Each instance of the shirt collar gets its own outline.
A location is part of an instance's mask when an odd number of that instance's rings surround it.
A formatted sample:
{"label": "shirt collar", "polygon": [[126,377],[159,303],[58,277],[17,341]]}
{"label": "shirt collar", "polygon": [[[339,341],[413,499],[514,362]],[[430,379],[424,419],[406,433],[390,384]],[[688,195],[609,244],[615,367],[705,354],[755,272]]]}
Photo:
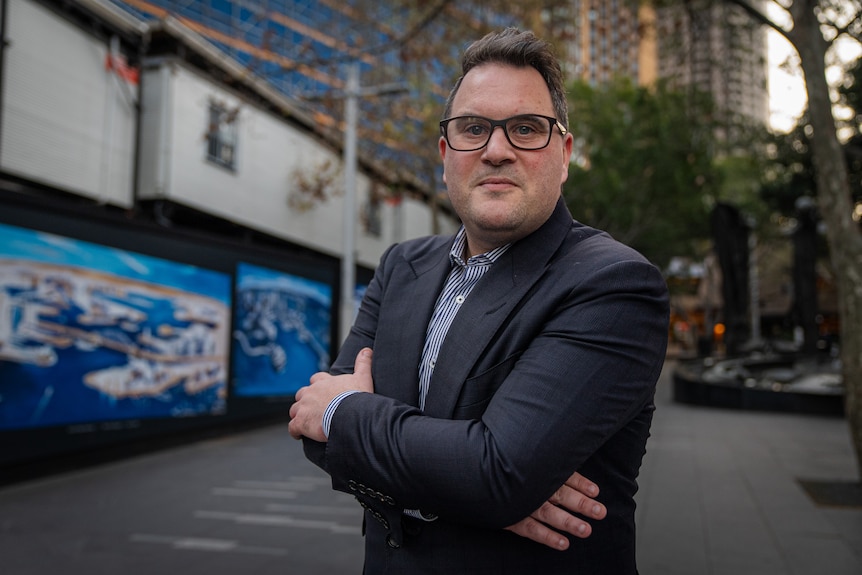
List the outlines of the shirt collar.
{"label": "shirt collar", "polygon": [[462,225],[456,235],[450,254],[450,260],[453,265],[467,266],[468,265],[489,265],[495,262],[501,256],[505,253],[512,244],[510,243],[493,249],[485,253],[470,257],[465,263],[463,259],[463,254],[465,253],[467,240],[465,228]]}

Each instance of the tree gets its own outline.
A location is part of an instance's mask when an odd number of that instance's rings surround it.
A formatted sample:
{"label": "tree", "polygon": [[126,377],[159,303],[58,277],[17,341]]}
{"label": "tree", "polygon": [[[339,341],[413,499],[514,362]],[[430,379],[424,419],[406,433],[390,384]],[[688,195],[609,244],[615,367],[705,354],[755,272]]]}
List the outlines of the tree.
{"label": "tree", "polygon": [[585,82],[575,81],[569,89],[570,129],[575,139],[576,161],[570,167],[569,179],[564,186],[564,196],[577,218],[590,225],[606,230],[619,240],[636,248],[657,264],[664,266],[672,256],[698,255],[698,240],[706,241],[709,235],[707,198],[715,194],[716,176],[710,151],[714,148],[710,106],[705,99],[693,105],[691,95],[672,91],[661,83],[652,89],[633,85],[624,78],[595,89]]}
{"label": "tree", "polygon": [[810,141],[817,193],[818,209],[825,224],[831,259],[837,281],[838,305],[841,324],[840,339],[840,353],[845,391],[845,410],[855,451],[859,473],[862,478],[862,329],[862,289],[862,232],[853,217],[853,206],[848,167],[839,137],[826,73],[830,45],[843,34],[859,40],[862,29],[862,4],[857,0],[773,0],[765,3],[786,17],[787,24],[778,21],[748,0],[725,0],[739,6],[758,22],[771,28],[788,40],[798,54],[806,85],[811,132]]}
{"label": "tree", "polygon": [[844,144],[848,167],[851,188],[855,205],[855,217],[857,221],[862,220],[862,179],[862,57],[851,66],[846,75],[844,83],[838,87],[838,93],[841,101],[851,112],[851,116],[844,124],[845,128],[852,134]]}

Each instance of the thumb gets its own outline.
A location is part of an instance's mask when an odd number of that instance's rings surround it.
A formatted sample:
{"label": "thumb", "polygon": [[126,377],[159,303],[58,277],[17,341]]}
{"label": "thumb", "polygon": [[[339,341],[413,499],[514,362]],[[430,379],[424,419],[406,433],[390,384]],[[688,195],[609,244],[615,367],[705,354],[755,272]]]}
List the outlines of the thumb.
{"label": "thumb", "polygon": [[373,352],[371,348],[366,347],[359,352],[355,360],[354,367],[354,376],[357,376],[361,382],[367,384],[368,388],[363,391],[373,392],[373,383],[371,369]]}

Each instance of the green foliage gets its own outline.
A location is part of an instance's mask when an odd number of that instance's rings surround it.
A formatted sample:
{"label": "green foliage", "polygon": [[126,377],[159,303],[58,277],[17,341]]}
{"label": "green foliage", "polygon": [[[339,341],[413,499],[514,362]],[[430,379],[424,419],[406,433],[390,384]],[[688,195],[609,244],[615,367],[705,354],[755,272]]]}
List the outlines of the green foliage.
{"label": "green foliage", "polygon": [[772,137],[769,145],[770,159],[764,171],[761,189],[761,197],[770,210],[785,216],[795,215],[797,201],[803,197],[816,197],[816,180],[811,155],[811,145],[807,121],[804,117],[793,130],[785,134],[777,134]]}
{"label": "green foliage", "polygon": [[[796,202],[801,198],[815,198],[817,194],[816,174],[812,158],[811,128],[807,112],[799,120],[794,129],[787,133],[772,136],[769,147],[770,153],[769,163],[764,171],[761,192],[762,199],[774,212],[786,216],[793,216],[796,211]],[[845,137],[843,149],[848,171],[851,192],[854,202],[862,201],[862,58],[845,70],[844,79],[837,89],[841,104],[851,111],[847,119],[839,123]]]}
{"label": "green foliage", "polygon": [[570,87],[570,122],[576,149],[563,193],[576,218],[590,225],[606,230],[618,239],[639,250],[656,263],[663,266],[674,256],[699,255],[699,250],[709,238],[708,210],[716,191],[717,173],[712,159],[715,144],[710,105],[696,95],[673,92],[661,84],[652,89],[636,86],[625,80],[617,80],[606,86],[596,88],[578,81]]}

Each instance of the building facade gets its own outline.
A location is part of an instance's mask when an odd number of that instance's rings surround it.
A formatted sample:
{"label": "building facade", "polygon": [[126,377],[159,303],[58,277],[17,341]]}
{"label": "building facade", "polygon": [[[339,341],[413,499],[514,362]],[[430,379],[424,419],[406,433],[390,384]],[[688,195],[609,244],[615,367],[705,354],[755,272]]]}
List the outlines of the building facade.
{"label": "building facade", "polygon": [[[392,243],[436,232],[455,232],[458,222],[436,199],[436,189],[379,161],[379,142],[360,125],[355,184],[354,286],[342,287],[345,239],[345,137],[341,119],[289,96],[224,47],[237,40],[202,28],[202,23],[158,10],[154,3],[99,0],[3,0],[0,4],[0,392],[1,467],[30,459],[244,420],[283,418],[293,394],[314,372],[326,370],[343,334],[344,304],[358,300],[384,250]],[[211,3],[243,14],[258,3]],[[325,77],[309,67],[307,73],[340,86],[339,76]],[[324,42],[327,34],[308,30]]]}
{"label": "building facade", "polygon": [[682,89],[693,88],[709,94],[717,107],[730,118],[765,125],[768,120],[768,98],[765,30],[738,8],[727,2],[712,0],[689,0],[659,7],[636,0],[573,0],[567,15],[571,22],[560,32],[561,23],[556,26],[557,33],[569,38],[564,51],[567,77],[583,79],[593,85],[602,85],[615,78],[626,78],[639,85],[649,86],[661,78]]}
{"label": "building facade", "polygon": [[[336,257],[341,251],[343,167],[342,163],[343,127],[338,121],[292,99],[210,41],[193,21],[175,18],[163,11],[160,18],[142,18],[126,10],[125,3],[85,0],[64,9],[50,2],[11,0],[7,3],[0,166],[4,173],[56,191],[123,208],[150,207],[155,202],[171,203]],[[373,269],[381,252],[407,229],[413,236],[453,228],[452,218],[428,206],[434,193],[420,182],[398,179],[398,198],[390,197],[395,177],[375,161],[374,141],[360,141],[358,191],[361,220],[356,261]],[[99,37],[81,30],[89,17],[105,32]],[[130,4],[157,12],[155,5],[138,1]]]}
{"label": "building facade", "polygon": [[743,11],[731,3],[713,0],[691,0],[657,10],[658,50],[658,75],[669,80],[678,87],[692,87],[711,95],[718,110],[722,111],[728,123],[739,121],[766,126],[769,118],[768,101],[766,31]]}
{"label": "building facade", "polygon": [[583,79],[593,85],[605,84],[616,77],[625,77],[640,85],[649,85],[655,81],[656,61],[653,20],[655,15],[652,7],[637,0],[572,0],[571,15],[573,22],[571,29],[571,39],[566,48],[567,77]]}

